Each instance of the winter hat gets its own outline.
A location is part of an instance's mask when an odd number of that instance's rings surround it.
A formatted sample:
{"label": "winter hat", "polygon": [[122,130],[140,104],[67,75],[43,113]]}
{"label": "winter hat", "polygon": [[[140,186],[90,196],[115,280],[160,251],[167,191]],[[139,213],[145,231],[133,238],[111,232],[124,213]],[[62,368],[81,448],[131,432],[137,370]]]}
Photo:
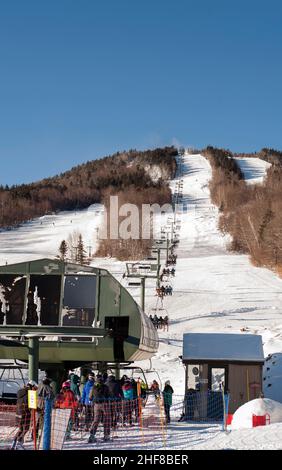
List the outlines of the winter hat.
{"label": "winter hat", "polygon": [[28,385],[32,387],[38,387],[38,384],[33,380],[29,380],[27,384]]}
{"label": "winter hat", "polygon": [[165,385],[170,385],[170,380],[167,380],[165,383]]}
{"label": "winter hat", "polygon": [[71,383],[76,384],[80,383],[80,377],[78,375],[74,374],[73,373],[70,377],[70,379]]}

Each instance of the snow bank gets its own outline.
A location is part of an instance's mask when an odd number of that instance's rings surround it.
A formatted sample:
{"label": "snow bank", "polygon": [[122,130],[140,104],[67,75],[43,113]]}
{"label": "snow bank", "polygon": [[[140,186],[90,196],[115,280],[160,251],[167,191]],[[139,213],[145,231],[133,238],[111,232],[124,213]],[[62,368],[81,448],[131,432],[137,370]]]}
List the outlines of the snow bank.
{"label": "snow bank", "polygon": [[248,402],[241,406],[234,414],[231,429],[235,430],[247,428],[252,428],[252,415],[261,416],[268,414],[270,417],[270,424],[282,422],[282,404],[273,400],[266,398],[260,398]]}

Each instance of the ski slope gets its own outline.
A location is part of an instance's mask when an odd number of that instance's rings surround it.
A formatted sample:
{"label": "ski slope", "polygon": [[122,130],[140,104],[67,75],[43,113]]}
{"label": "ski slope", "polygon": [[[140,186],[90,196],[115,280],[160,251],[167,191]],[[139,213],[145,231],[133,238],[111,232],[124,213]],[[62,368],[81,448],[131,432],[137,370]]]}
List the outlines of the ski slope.
{"label": "ski slope", "polygon": [[271,164],[259,158],[246,157],[248,158],[237,158],[235,159],[241,170],[243,174],[245,180],[247,184],[259,184],[263,182],[265,176],[267,171]]}
{"label": "ski slope", "polygon": [[48,257],[57,257],[61,240],[67,240],[69,236],[75,233],[81,233],[86,247],[91,247],[92,253],[96,250],[97,233],[96,229],[100,226],[101,222],[103,207],[101,204],[94,204],[86,209],[78,211],[63,211],[56,214],[46,215],[23,224],[18,228],[10,230],[0,231],[0,265],[15,263]]}
{"label": "ski slope", "polygon": [[[160,332],[160,346],[158,354],[152,360],[154,368],[158,370],[163,380],[170,379],[178,395],[184,394],[184,370],[179,357],[182,353],[182,338],[184,332],[197,332],[252,333],[261,334],[263,338],[265,355],[282,352],[282,280],[269,270],[252,266],[247,256],[228,252],[226,246],[229,238],[222,236],[218,229],[218,209],[211,203],[208,185],[211,176],[211,168],[207,160],[202,155],[184,155],[183,186],[184,203],[188,204],[188,212],[183,215],[181,225],[181,236],[177,254],[176,277],[172,278],[173,296],[164,298],[164,307],[167,311],[170,319],[169,332]],[[266,384],[271,384],[265,391],[268,397],[282,402],[282,391],[278,381],[282,378],[280,361],[269,360]],[[148,280],[146,292],[146,310],[148,314],[153,313],[158,301],[155,295],[154,282]],[[132,294],[139,300],[139,288],[129,288]],[[119,263],[111,265],[116,272],[122,272],[122,267],[118,268]],[[176,186],[176,181],[172,181],[172,188]]]}
{"label": "ski slope", "polygon": [[[180,177],[183,181],[183,201],[187,206],[187,210],[181,217],[180,242],[176,252],[178,256],[175,276],[171,282],[173,286],[173,295],[163,299],[163,310],[158,313],[164,316],[167,310],[170,321],[169,332],[160,331],[160,349],[152,361],[153,368],[158,371],[163,385],[165,380],[170,379],[175,392],[175,401],[180,402],[184,393],[184,369],[179,357],[182,353],[183,332],[217,332],[246,334],[251,333],[261,334],[263,338],[265,355],[268,359],[265,366],[265,396],[282,402],[282,280],[269,270],[252,266],[249,261],[248,256],[231,253],[226,248],[229,238],[222,236],[218,229],[218,209],[211,203],[208,185],[212,175],[210,164],[203,156],[185,154],[182,174],[170,183],[173,192]],[[95,231],[101,222],[101,207],[91,206],[89,210],[72,213],[61,213],[32,221],[15,230],[0,232],[0,258],[11,263],[44,256],[56,256],[59,242],[75,229],[80,231],[87,243],[87,238],[95,245]],[[209,448],[216,449],[239,448],[274,449],[282,447],[282,424],[277,424],[257,429],[233,431],[229,434],[222,433],[220,427],[215,425],[191,425],[175,421],[168,430],[167,448]],[[261,181],[267,168],[266,162],[252,158],[248,165],[243,164],[245,176],[250,183]],[[125,263],[108,258],[95,258],[92,265],[109,269],[126,287],[127,281],[121,277],[125,271]],[[155,281],[150,280],[146,282],[146,312],[154,314],[161,303],[155,295]],[[127,287],[138,302],[140,298],[139,288]],[[149,448],[161,448],[162,443],[152,443]],[[147,377],[149,381],[158,377],[153,373]],[[140,364],[145,369],[149,367],[149,362]],[[78,442],[78,447],[85,448],[85,443]],[[123,448],[120,440],[118,448]],[[131,447],[125,443],[125,448]]]}
{"label": "ski slope", "polygon": [[[173,297],[164,297],[163,306],[167,311],[170,318],[169,332],[160,332],[160,349],[152,361],[153,368],[158,371],[163,383],[169,378],[175,390],[174,402],[180,402],[184,392],[184,369],[179,357],[182,353],[182,340],[184,332],[217,332],[246,334],[251,333],[261,334],[263,338],[265,356],[270,355],[265,365],[265,396],[282,402],[281,380],[282,376],[282,280],[269,270],[252,266],[249,261],[248,256],[231,253],[225,248],[230,238],[222,236],[218,229],[218,209],[211,203],[208,185],[211,176],[211,168],[207,160],[201,155],[184,155],[183,188],[184,201],[188,206],[187,212],[182,216],[176,275],[172,280],[173,288]],[[189,441],[189,448],[204,449],[281,449],[282,424],[274,424],[268,427],[248,430],[233,431],[229,434],[222,433],[220,425],[186,425],[182,423],[175,423],[168,429],[167,448],[186,448]],[[156,297],[154,281],[147,281],[146,298],[146,312],[154,314],[159,302]],[[95,263],[113,270],[121,282],[126,283],[121,277],[125,269],[124,263],[110,260],[96,259]],[[139,288],[127,287],[138,302],[140,298]],[[172,191],[176,187],[177,179],[171,183]],[[150,364],[141,363],[144,369]],[[158,377],[152,373],[152,380]],[[165,315],[162,310],[158,315]],[[258,176],[254,172],[254,180]]]}

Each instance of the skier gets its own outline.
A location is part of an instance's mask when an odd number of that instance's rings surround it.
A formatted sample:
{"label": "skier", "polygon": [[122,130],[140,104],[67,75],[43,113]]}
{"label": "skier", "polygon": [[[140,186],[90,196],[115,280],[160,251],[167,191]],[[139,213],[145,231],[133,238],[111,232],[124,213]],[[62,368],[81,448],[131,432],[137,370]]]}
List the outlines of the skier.
{"label": "skier", "polygon": [[127,420],[130,426],[131,424],[132,426],[132,414],[133,408],[134,390],[131,382],[128,378],[124,383],[122,387],[123,395],[124,398],[123,403],[123,423],[124,425]]}
{"label": "skier", "polygon": [[31,379],[27,384],[27,385],[17,391],[17,400],[16,419],[18,426],[18,430],[14,439],[12,445],[11,449],[13,450],[17,448],[17,446],[24,448],[23,446],[24,438],[30,427],[31,417],[31,411],[28,407],[28,390],[37,390],[38,386],[36,382]]}
{"label": "skier", "polygon": [[80,388],[79,390],[80,381],[80,377],[76,374],[72,372],[69,376],[70,384],[70,388],[74,394],[76,399],[79,403],[79,404],[75,411],[75,415],[74,419],[75,423],[75,429],[78,430],[79,426],[79,413],[82,409],[81,402],[80,404],[81,397]]}
{"label": "skier", "polygon": [[93,408],[92,404],[90,400],[90,393],[94,385],[95,377],[94,373],[89,373],[88,376],[88,380],[85,384],[82,393],[81,402],[82,404],[85,408],[85,423],[86,431],[89,431],[90,426],[93,419]]}
{"label": "skier", "polygon": [[164,317],[164,332],[166,328],[168,332],[168,325],[169,319],[167,315]]}
{"label": "skier", "polygon": [[97,377],[89,397],[93,404],[94,412],[94,419],[91,426],[90,431],[90,435],[87,443],[92,443],[96,442],[96,437],[95,437],[100,421],[104,422],[103,423],[104,431],[104,441],[106,442],[110,440],[110,436],[111,416],[109,400],[109,390],[106,384],[103,383],[102,377]]}
{"label": "skier", "polygon": [[171,387],[170,382],[168,379],[165,383],[165,385],[164,389],[162,393],[163,394],[164,406],[165,413],[166,417],[166,421],[168,425],[170,422],[170,410],[172,403],[172,395],[174,392],[173,388]]}
{"label": "skier", "polygon": [[43,429],[43,423],[44,415],[45,403],[46,399],[53,400],[55,397],[53,390],[50,385],[52,380],[47,377],[45,377],[42,382],[43,383],[39,384],[38,391],[38,417],[36,429],[37,435],[39,430],[39,429]]}
{"label": "skier", "polygon": [[55,408],[66,409],[72,409],[71,414],[66,432],[66,440],[70,439],[70,435],[73,425],[75,418],[75,412],[78,406],[78,402],[74,394],[70,388],[70,381],[65,381],[62,385],[62,389],[60,393],[57,397],[55,403]]}
{"label": "skier", "polygon": [[150,391],[153,392],[156,399],[159,398],[160,394],[160,390],[158,382],[155,380],[154,379],[150,387]]}
{"label": "skier", "polygon": [[105,383],[108,388],[109,394],[110,405],[111,419],[111,426],[116,429],[119,414],[120,410],[120,404],[122,397],[122,390],[119,382],[116,380],[114,375],[110,375]]}
{"label": "skier", "polygon": [[70,388],[73,392],[77,400],[81,400],[80,399],[81,396],[79,387],[80,381],[80,377],[76,374],[72,372],[69,376],[70,384]]}

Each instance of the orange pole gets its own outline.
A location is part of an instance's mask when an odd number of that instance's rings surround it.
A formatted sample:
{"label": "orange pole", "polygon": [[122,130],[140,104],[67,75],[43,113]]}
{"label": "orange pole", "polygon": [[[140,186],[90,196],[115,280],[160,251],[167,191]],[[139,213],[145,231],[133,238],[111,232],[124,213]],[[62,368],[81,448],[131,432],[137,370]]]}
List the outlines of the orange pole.
{"label": "orange pole", "polygon": [[137,384],[137,391],[138,401],[139,421],[140,429],[143,439],[143,431],[142,414],[142,409],[141,392],[141,383],[138,379]]}
{"label": "orange pole", "polygon": [[140,426],[142,426],[141,419],[142,410],[141,397],[141,384],[138,380],[137,385],[137,390],[138,404],[139,418],[140,422]]}
{"label": "orange pole", "polygon": [[33,430],[34,446],[34,450],[37,450],[37,444],[36,427],[36,410],[34,409],[32,409],[32,414]]}

